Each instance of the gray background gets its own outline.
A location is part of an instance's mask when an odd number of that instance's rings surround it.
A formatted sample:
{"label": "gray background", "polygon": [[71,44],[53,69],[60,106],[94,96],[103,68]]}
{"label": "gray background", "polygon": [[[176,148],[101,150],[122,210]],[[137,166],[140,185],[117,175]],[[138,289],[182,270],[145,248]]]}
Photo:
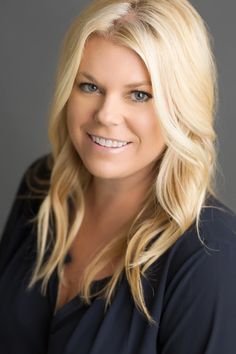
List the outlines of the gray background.
{"label": "gray background", "polygon": [[[48,110],[53,90],[57,59],[62,38],[72,20],[80,10],[88,1],[69,0],[65,1],[55,0],[20,0],[22,1],[1,0],[0,7],[0,78],[0,132],[1,176],[0,193],[1,197],[0,208],[0,232],[6,221],[20,179],[27,166],[37,158],[50,151],[47,133]],[[221,199],[236,212],[236,200],[235,185],[236,177],[235,156],[236,150],[235,133],[236,129],[235,110],[236,95],[235,91],[236,79],[235,70],[236,56],[235,39],[236,29],[235,16],[236,6],[234,1],[207,0],[191,1],[198,10],[206,22],[214,39],[214,52],[216,57],[219,76],[219,89],[220,97],[216,128],[219,138],[219,170],[217,178]]]}

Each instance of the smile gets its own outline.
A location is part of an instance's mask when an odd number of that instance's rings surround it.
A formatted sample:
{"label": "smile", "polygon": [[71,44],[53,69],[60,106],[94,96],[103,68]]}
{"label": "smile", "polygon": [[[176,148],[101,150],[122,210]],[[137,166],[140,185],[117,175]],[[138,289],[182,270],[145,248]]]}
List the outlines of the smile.
{"label": "smile", "polygon": [[117,140],[107,139],[93,135],[89,134],[90,138],[97,144],[104,147],[119,148],[124,146],[130,143],[128,142],[126,142]]}

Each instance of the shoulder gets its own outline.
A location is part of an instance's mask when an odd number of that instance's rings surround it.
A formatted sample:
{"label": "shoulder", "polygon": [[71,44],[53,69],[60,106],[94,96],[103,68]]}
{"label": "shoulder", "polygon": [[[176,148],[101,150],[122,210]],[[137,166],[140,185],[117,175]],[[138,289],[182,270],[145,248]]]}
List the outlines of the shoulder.
{"label": "shoulder", "polygon": [[52,159],[51,154],[47,154],[40,157],[33,161],[26,169],[22,175],[21,179],[18,184],[11,208],[10,208],[4,230],[3,231],[2,237],[4,240],[4,235],[9,234],[9,232],[13,232],[16,226],[20,223],[21,225],[26,224],[28,220],[35,215],[37,211],[39,206],[48,190],[50,183],[50,173],[52,166]]}
{"label": "shoulder", "polygon": [[35,193],[45,191],[49,185],[50,181],[50,176],[53,165],[53,159],[51,154],[47,154],[40,157],[35,160],[28,166],[23,175],[19,185],[18,191],[16,196],[19,197],[24,195],[24,193],[33,195],[35,191]]}
{"label": "shoulder", "polygon": [[224,203],[219,199],[211,195],[207,200],[205,204],[202,209],[200,221],[200,227],[202,231],[203,238],[208,242],[215,243],[228,243],[231,241],[233,245],[236,240],[236,213]]}
{"label": "shoulder", "polygon": [[[168,251],[167,262],[168,272],[167,285],[174,281],[177,277],[182,277],[182,282],[188,284],[191,278],[191,285],[197,289],[201,284],[207,286],[214,286],[218,287],[220,282],[223,287],[223,284],[228,281],[228,285],[233,282],[233,279],[236,275],[236,216],[235,212],[219,199],[211,195],[207,200],[201,212],[199,228],[199,235],[195,223],[184,233]],[[217,273],[217,277],[213,276]]]}
{"label": "shoulder", "polygon": [[48,154],[40,157],[32,162],[27,168],[23,174],[18,186],[12,205],[8,213],[8,217],[3,229],[0,244],[0,269],[2,269],[22,247],[26,247],[26,243],[29,242],[31,231],[33,231],[34,223],[30,222],[36,215],[40,205],[48,189],[50,177],[51,155]]}
{"label": "shoulder", "polygon": [[203,242],[202,246],[216,247],[226,245],[236,246],[236,216],[235,212],[219,199],[211,195],[207,199],[201,210],[199,228],[199,235],[198,235],[196,226],[195,222],[182,236],[182,241],[180,238],[180,243],[182,247],[188,247],[192,243],[194,246],[196,240],[200,241],[199,236]]}
{"label": "shoulder", "polygon": [[[236,316],[236,308],[235,304],[236,292],[235,280],[236,276],[236,214],[228,206],[218,199],[210,196],[202,209],[199,228],[200,240],[195,224],[190,227],[176,242],[168,251],[166,255],[162,281],[164,290],[162,299],[163,303],[159,345],[163,348],[170,348],[168,352],[182,353],[185,347],[187,352],[191,352],[191,348],[195,348],[194,353],[204,352],[202,348],[208,348],[210,353],[222,353],[225,349],[228,354],[234,351],[230,350],[235,346],[234,324]],[[184,333],[189,333],[189,341],[185,338]]]}
{"label": "shoulder", "polygon": [[52,154],[46,154],[34,160],[26,169],[23,174],[18,187],[17,192],[15,196],[14,205],[24,204],[24,211],[29,211],[30,209],[31,214],[36,212],[36,208],[38,208],[40,204],[48,192],[50,184],[50,177],[53,164]]}

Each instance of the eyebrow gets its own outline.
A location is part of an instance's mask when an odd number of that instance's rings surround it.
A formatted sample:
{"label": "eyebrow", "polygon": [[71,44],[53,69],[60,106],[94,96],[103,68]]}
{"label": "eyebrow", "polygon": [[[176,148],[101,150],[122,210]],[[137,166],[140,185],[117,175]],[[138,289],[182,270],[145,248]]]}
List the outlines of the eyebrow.
{"label": "eyebrow", "polygon": [[[151,82],[149,81],[143,81],[139,82],[136,82],[125,85],[125,87],[129,88],[133,87],[142,86],[152,86]],[[82,75],[88,79],[95,82],[98,86],[99,85],[98,81],[91,75],[89,73],[85,72],[78,72],[78,75]]]}

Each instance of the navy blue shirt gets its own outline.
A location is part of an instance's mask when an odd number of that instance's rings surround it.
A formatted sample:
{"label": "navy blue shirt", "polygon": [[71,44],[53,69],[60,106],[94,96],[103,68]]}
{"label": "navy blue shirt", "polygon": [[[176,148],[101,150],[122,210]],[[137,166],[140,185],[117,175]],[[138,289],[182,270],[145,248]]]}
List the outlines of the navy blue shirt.
{"label": "navy blue shirt", "polygon": [[[150,325],[144,316],[135,306],[125,274],[123,273],[115,293],[112,303],[105,313],[105,303],[103,299],[94,296],[90,305],[85,305],[79,295],[74,298],[54,314],[58,287],[58,278],[55,271],[50,279],[46,297],[40,293],[41,282],[37,283],[30,291],[26,289],[36,255],[36,227],[26,221],[36,214],[41,202],[41,199],[19,198],[15,199],[3,232],[0,249],[0,353],[9,354],[158,354],[236,354],[236,216],[233,211],[211,194],[206,201],[207,207],[202,208],[200,231],[201,237],[206,245],[214,250],[204,247],[198,238],[194,223],[148,270],[147,277],[142,279],[146,304],[157,325]],[[17,196],[31,194],[26,181],[27,172],[36,166],[41,177],[49,178],[50,173],[46,165],[46,155],[35,161],[26,172],[18,188]],[[92,291],[99,289],[110,277],[93,282]]]}

